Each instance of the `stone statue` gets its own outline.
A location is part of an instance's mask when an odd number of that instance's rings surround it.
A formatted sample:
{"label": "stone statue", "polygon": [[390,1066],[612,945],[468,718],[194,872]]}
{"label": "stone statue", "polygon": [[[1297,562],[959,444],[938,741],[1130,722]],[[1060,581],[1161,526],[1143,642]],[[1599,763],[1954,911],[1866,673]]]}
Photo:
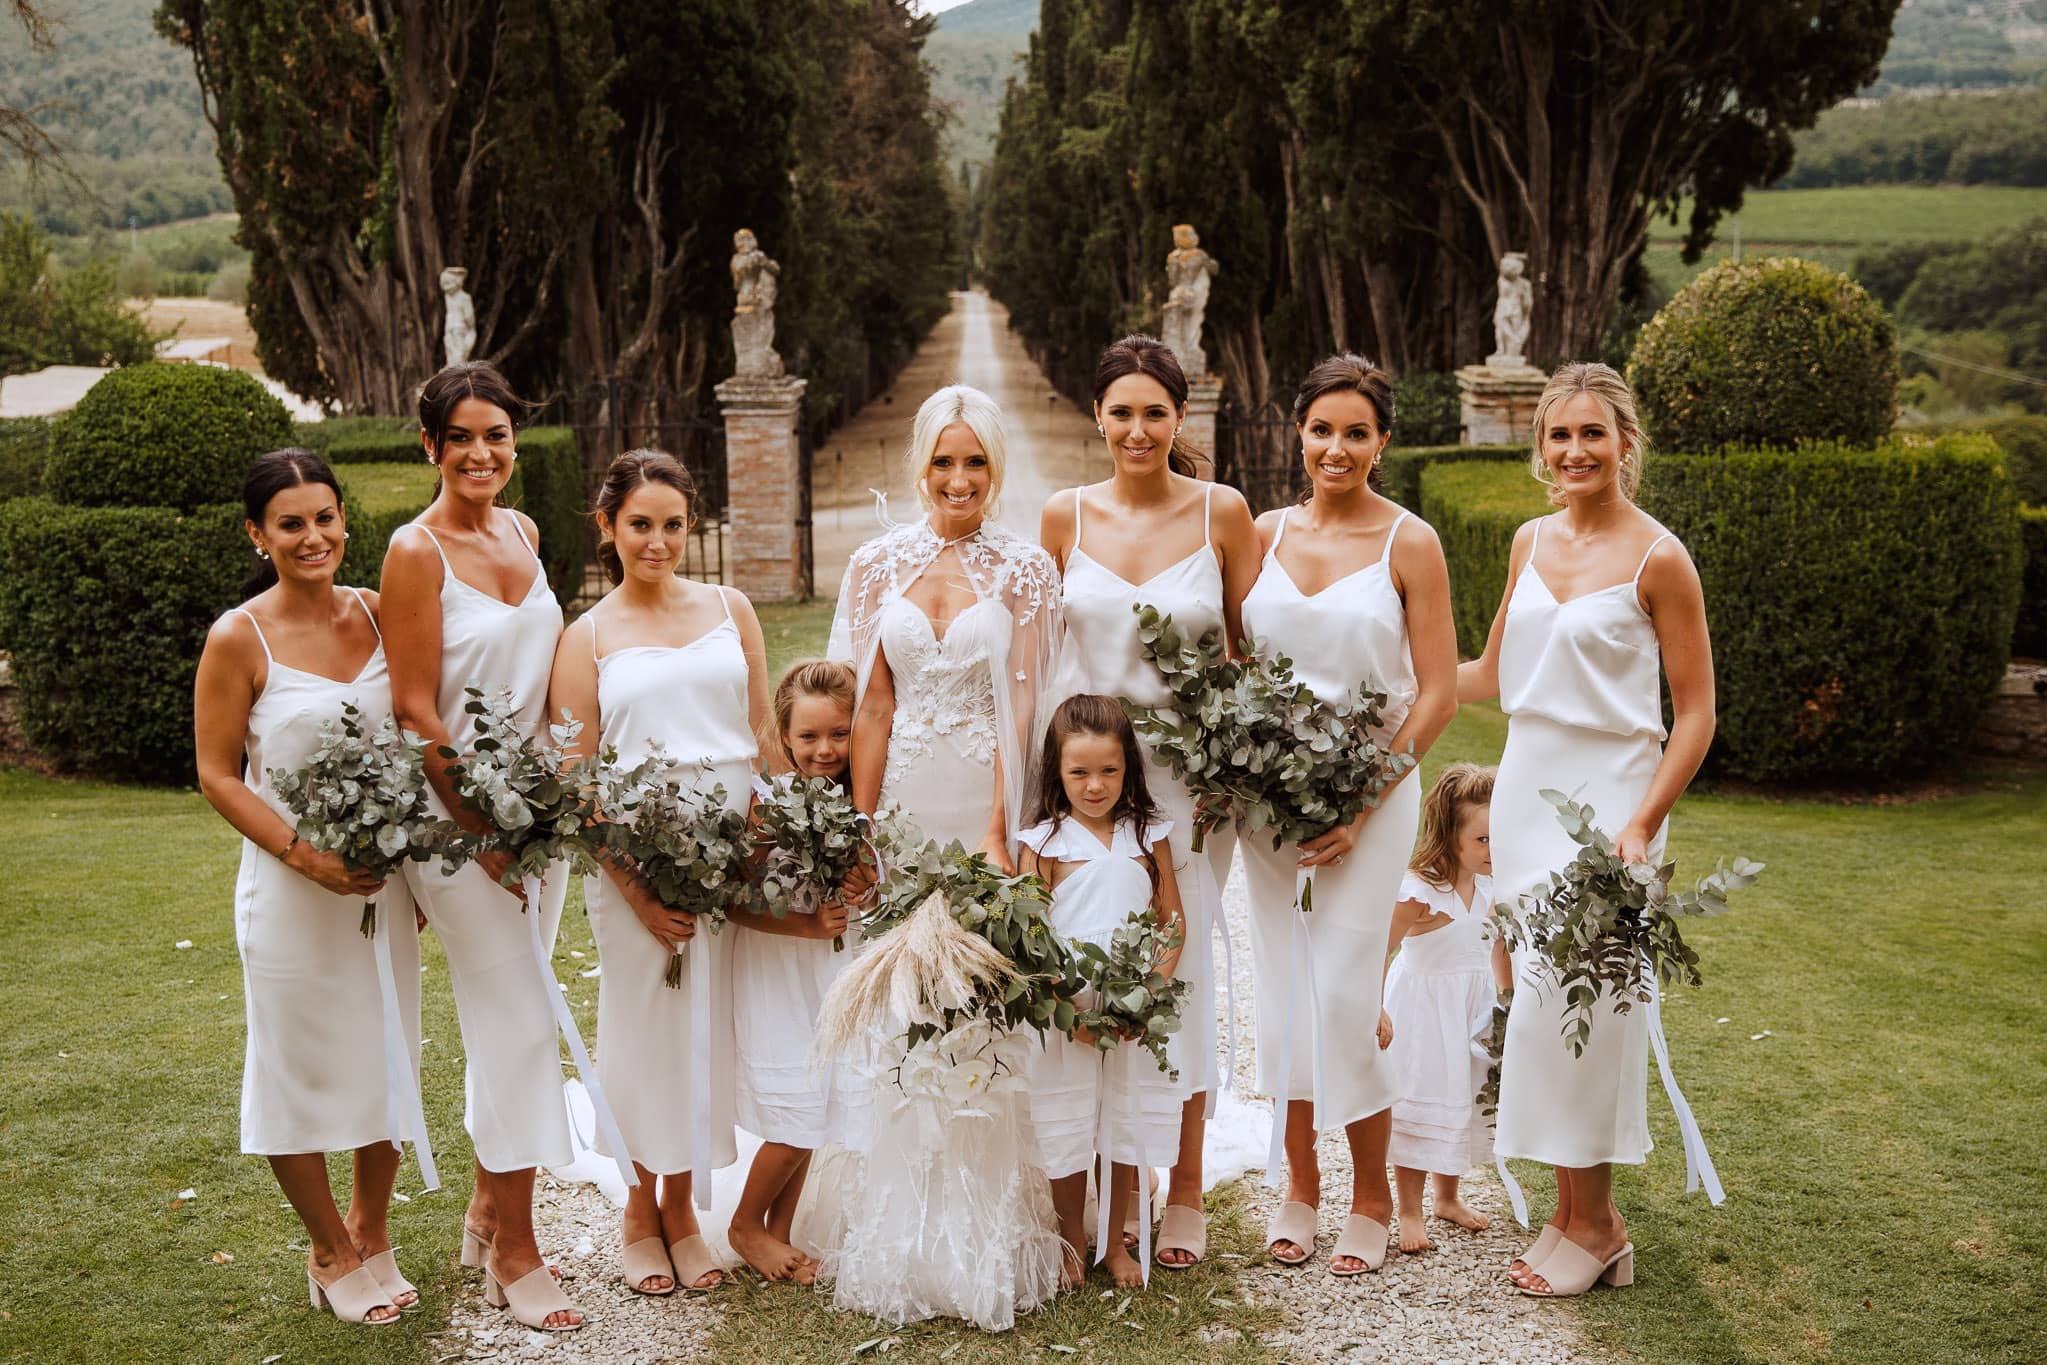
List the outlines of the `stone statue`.
{"label": "stone statue", "polygon": [[736,293],[736,304],[731,326],[736,359],[735,375],[743,377],[780,377],[784,372],[783,361],[773,347],[775,325],[774,310],[778,289],[779,264],[762,251],[752,230],[740,229],[733,238],[735,252],[729,265]]}
{"label": "stone statue", "polygon": [[1199,246],[1198,235],[1190,224],[1180,224],[1173,227],[1174,248],[1167,256],[1168,295],[1163,312],[1163,342],[1173,351],[1189,379],[1207,374],[1207,358],[1201,342],[1205,311],[1210,291],[1210,280],[1219,270],[1219,264]]}
{"label": "stone statue", "polygon": [[466,363],[469,359],[476,343],[476,321],[473,299],[464,287],[467,273],[466,268],[457,266],[443,269],[439,276],[439,285],[445,299],[445,313],[443,339],[446,364],[451,366]]}
{"label": "stone statue", "polygon": [[1494,315],[1495,352],[1487,357],[1487,364],[1499,368],[1519,368],[1528,366],[1525,353],[1531,323],[1533,292],[1532,285],[1526,277],[1525,253],[1508,251],[1499,261],[1498,294]]}

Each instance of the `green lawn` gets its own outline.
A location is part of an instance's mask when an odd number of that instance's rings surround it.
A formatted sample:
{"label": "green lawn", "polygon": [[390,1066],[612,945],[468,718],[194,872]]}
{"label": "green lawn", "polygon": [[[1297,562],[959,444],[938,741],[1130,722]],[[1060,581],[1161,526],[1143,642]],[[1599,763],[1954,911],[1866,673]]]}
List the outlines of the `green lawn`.
{"label": "green lawn", "polygon": [[1721,220],[1714,241],[1696,267],[1681,262],[1679,247],[1690,213],[1689,200],[1682,205],[1675,225],[1663,219],[1651,223],[1647,266],[1664,290],[1675,291],[1705,267],[1730,259],[1737,223],[1744,257],[1792,254],[1847,272],[1860,252],[1871,247],[1926,240],[1972,240],[2047,215],[2047,189],[2004,187],[1861,186],[1817,189],[1755,191],[1748,194],[1740,214]]}
{"label": "green lawn", "polygon": [[349,463],[337,467],[335,472],[342,483],[350,508],[363,514],[410,513],[424,508],[432,499],[438,471],[422,459],[415,463]]}
{"label": "green lawn", "polygon": [[[1682,805],[1673,848],[1686,863],[1738,851],[1771,866],[1730,917],[1696,929],[1709,980],[1671,997],[1666,1013],[1676,1063],[1731,1193],[1720,1210],[1685,1194],[1675,1126],[1651,1081],[1655,1160],[1617,1182],[1639,1252],[1637,1287],[1565,1307],[1619,1355],[1649,1361],[2025,1361],[2047,1358],[2047,1226],[2024,1212],[2047,1186],[2047,1142],[2039,1128],[2039,1079],[2047,1065],[2047,954],[2039,888],[2047,882],[2047,773],[1974,772],[1964,793],[1919,802],[1856,806],[1697,792]],[[460,1129],[460,1048],[442,960],[429,940],[424,981],[428,1111],[447,1188],[396,1208],[394,1235],[428,1306],[385,1332],[344,1328],[304,1307],[302,1234],[261,1162],[235,1152],[243,1014],[229,908],[237,842],[197,794],[49,780],[0,769],[0,872],[14,893],[0,925],[0,961],[10,1015],[0,1098],[0,1360],[437,1360],[449,1300],[475,1288],[453,1264],[470,1154]],[[999,1339],[928,1325],[899,1332],[905,1355],[975,1361],[1036,1357],[1086,1336],[1129,1360],[1261,1359],[1253,1342],[1213,1344],[1195,1330],[1218,1321],[1254,1331],[1271,1321],[1230,1298],[1232,1275],[1258,1247],[1232,1193],[1220,1191],[1210,1262],[1115,1313],[1122,1297],[1076,1296]],[[792,1292],[744,1288],[725,1296],[718,1358],[841,1360],[881,1331]],[[587,1027],[594,1002],[589,928],[572,900],[555,963]],[[1490,706],[1463,712],[1427,764],[1497,757],[1505,722]],[[818,650],[828,607],[763,608],[774,663]],[[420,1193],[410,1161],[399,1189]]]}

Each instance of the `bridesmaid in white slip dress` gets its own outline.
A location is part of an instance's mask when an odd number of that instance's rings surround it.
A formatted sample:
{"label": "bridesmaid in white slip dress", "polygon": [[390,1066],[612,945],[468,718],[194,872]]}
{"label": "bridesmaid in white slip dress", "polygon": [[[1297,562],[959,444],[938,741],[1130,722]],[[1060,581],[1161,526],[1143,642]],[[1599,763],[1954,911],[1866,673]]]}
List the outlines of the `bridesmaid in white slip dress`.
{"label": "bridesmaid in white slip dress", "polygon": [[[857,699],[852,740],[852,787],[856,804],[869,812],[890,801],[926,836],[982,852],[1006,872],[1015,872],[1015,844],[1040,690],[1047,680],[1059,625],[1055,571],[1039,547],[990,521],[1000,492],[1005,440],[998,407],[979,390],[952,385],[921,405],[910,441],[909,472],[927,516],[889,529],[856,551],[845,577],[829,655],[854,665]],[[902,1018],[849,1069],[845,1152],[821,1155],[813,1182],[818,1201],[797,1230],[821,1251],[820,1277],[834,1281],[834,1303],[896,1324],[947,1315],[998,1331],[1056,1294],[1061,1258],[1046,1176],[1032,1164],[1025,1098],[1010,1083],[993,1086],[963,1112],[900,1086]],[[919,1074],[955,1064],[1011,1064],[1030,1035],[989,1033],[971,1058],[941,1059],[928,1042],[916,1053]]]}
{"label": "bridesmaid in white slip dress", "polygon": [[[1206,457],[1178,440],[1189,386],[1172,352],[1154,338],[1131,335],[1104,350],[1094,382],[1095,415],[1114,467],[1109,481],[1053,495],[1042,514],[1041,543],[1060,565],[1067,634],[1057,692],[1106,694],[1140,706],[1164,706],[1171,696],[1139,651],[1134,608],[1154,605],[1190,636],[1220,630],[1232,651],[1240,634],[1239,606],[1258,573],[1258,550],[1249,510],[1239,492],[1203,481]],[[1191,985],[1181,1031],[1169,1043],[1174,1063],[1191,1089],[1182,1116],[1180,1147],[1161,1218],[1157,1261],[1172,1270],[1191,1266],[1206,1252],[1201,1146],[1212,1093],[1218,1083],[1214,935],[1234,840],[1227,825],[1208,830],[1201,859],[1191,852],[1196,822],[1193,797],[1163,764],[1148,762],[1147,782],[1172,826],[1170,846],[1186,914],[1186,941],[1179,973]]]}
{"label": "bridesmaid in white slip dress", "polygon": [[[393,534],[383,567],[383,613],[396,714],[401,724],[428,739],[427,774],[437,806],[479,835],[485,826],[456,795],[437,748],[466,749],[474,736],[474,718],[465,713],[465,687],[509,688],[520,725],[535,733],[546,720],[547,686],[563,616],[545,580],[531,519],[496,504],[516,460],[514,412],[524,407],[494,366],[473,362],[445,368],[426,383],[419,401],[423,446],[441,471],[434,501],[417,519]],[[485,854],[450,877],[416,863],[407,871],[413,890],[446,954],[466,1051],[466,1122],[476,1153],[477,1185],[465,1216],[464,1264],[484,1264],[486,1293],[501,1284],[519,1322],[546,1331],[574,1330],[583,1321],[543,1266],[530,1220],[534,1167],[567,1163],[572,1151],[564,1106],[551,976],[534,963],[527,914],[538,915],[544,948],[551,948],[566,890],[566,875],[549,875],[542,906],[521,908],[520,895],[500,885],[506,855]]]}
{"label": "bridesmaid in white slip dress", "polygon": [[[682,462],[662,452],[636,449],[612,461],[595,504],[601,559],[614,588],[561,636],[549,699],[557,724],[572,715],[586,723],[575,744],[583,755],[614,748],[619,765],[630,769],[658,752],[672,762],[672,775],[707,792],[722,785],[727,809],[743,810],[751,803],[757,728],[766,711],[765,647],[751,605],[735,590],[678,578],[692,526],[696,487]],[[599,1076],[641,1180],[628,1193],[623,1219],[625,1283],[639,1294],[666,1295],[676,1288],[711,1289],[722,1277],[699,1230],[691,1193],[705,1194],[713,1170],[734,1161],[732,1000],[727,991],[735,931],[697,934],[692,915],[668,909],[627,866],[583,882],[602,969],[598,1004]],[[688,956],[680,990],[664,983],[670,959],[678,949]]]}
{"label": "bridesmaid in white slip dress", "polygon": [[[1374,809],[1297,847],[1274,849],[1270,835],[1245,833],[1241,841],[1251,899],[1260,1089],[1285,1100],[1283,1151],[1278,1111],[1267,1182],[1279,1183],[1283,1156],[1288,1195],[1266,1231],[1273,1258],[1296,1265],[1313,1254],[1321,1178],[1315,1148],[1317,1129],[1343,1127],[1354,1159],[1350,1208],[1329,1266],[1340,1277],[1376,1270],[1384,1261],[1394,1206],[1386,1173],[1392,1104],[1401,1097],[1394,1062],[1375,1042],[1395,900],[1419,824],[1422,784],[1411,766]],[[1262,647],[1292,660],[1295,676],[1326,704],[1354,697],[1361,682],[1388,695],[1375,738],[1397,753],[1425,754],[1454,713],[1457,665],[1447,568],[1434,531],[1369,486],[1396,421],[1391,382],[1369,359],[1347,353],[1323,361],[1306,374],[1292,408],[1310,488],[1303,504],[1263,514],[1257,525],[1267,551],[1258,579],[1242,605],[1245,631]],[[1303,877],[1314,879],[1313,912],[1297,908]]]}
{"label": "bridesmaid in white slip dress", "polygon": [[[302,449],[260,456],[245,481],[247,528],[261,561],[244,605],[223,615],[210,632],[196,675],[195,748],[199,786],[211,804],[244,836],[234,902],[236,941],[243,963],[248,1036],[242,1089],[241,1148],[268,1157],[278,1182],[305,1225],[311,1246],[307,1268],[311,1300],[347,1322],[390,1323],[419,1296],[396,1268],[386,1216],[408,1121],[394,1107],[417,1110],[418,942],[412,904],[400,878],[381,884],[303,841],[268,776],[270,769],[300,769],[320,743],[320,728],[352,702],[372,728],[390,714],[390,690],[373,594],[333,586],[347,534],[339,486],[324,460]],[[377,951],[389,952],[410,1074],[391,1076],[377,1021],[383,1017]],[[353,1150],[354,1177],[347,1216],[334,1205],[325,1153]],[[358,934],[364,897],[376,895],[380,945]]]}
{"label": "bridesmaid in white slip dress", "polygon": [[[1536,407],[1533,467],[1561,511],[1523,526],[1515,537],[1507,589],[1483,656],[1460,667],[1460,701],[1498,697],[1511,722],[1490,808],[1494,887],[1504,905],[1543,882],[1578,851],[1538,791],[1557,788],[1590,805],[1624,859],[1655,863],[1661,854],[1667,816],[1704,758],[1715,726],[1713,669],[1700,578],[1681,544],[1632,503],[1646,443],[1626,381],[1608,366],[1573,362],[1554,374]],[[1509,1020],[1495,1146],[1499,1156],[1541,1160],[1557,1167],[1559,1207],[1539,1238],[1509,1269],[1526,1293],[1579,1294],[1602,1278],[1619,1285],[1632,1280],[1632,1249],[1611,1194],[1611,1165],[1642,1163],[1650,1146],[1646,1120],[1646,1058],[1659,1026],[1656,1007],[1596,1011],[1589,1045],[1574,1059],[1561,1038],[1564,999],[1523,954]],[[1674,723],[1665,742],[1658,685],[1659,659],[1669,684]],[[1709,1191],[1718,1191],[1702,1146],[1688,1130],[1687,1153],[1705,1165]]]}

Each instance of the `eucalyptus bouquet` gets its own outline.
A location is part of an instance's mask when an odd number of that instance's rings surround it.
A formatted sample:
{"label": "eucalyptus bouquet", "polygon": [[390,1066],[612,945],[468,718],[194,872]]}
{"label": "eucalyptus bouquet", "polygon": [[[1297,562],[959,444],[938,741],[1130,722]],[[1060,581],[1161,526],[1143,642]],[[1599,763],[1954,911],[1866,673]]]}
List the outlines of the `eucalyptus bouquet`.
{"label": "eucalyptus bouquet", "polygon": [[[829,778],[797,776],[758,788],[753,817],[767,838],[767,853],[761,868],[760,891],[769,911],[779,917],[791,912],[812,914],[838,894],[839,886],[859,862],[866,840],[867,817],[857,809],[847,788]],[[843,934],[833,939],[834,952],[845,949]]]}
{"label": "eucalyptus bouquet", "polygon": [[1140,911],[1117,929],[1106,946],[1082,941],[1071,946],[1081,974],[1094,993],[1094,1004],[1078,1012],[1077,1025],[1092,1032],[1097,1048],[1108,1053],[1124,1040],[1145,1047],[1160,1070],[1177,1082],[1179,1074],[1167,1058],[1167,1040],[1178,1030],[1189,984],[1183,977],[1165,977],[1157,968],[1163,957],[1185,939],[1179,927],[1161,928],[1152,914]]}
{"label": "eucalyptus bouquet", "polygon": [[[756,834],[744,807],[727,809],[728,794],[720,783],[707,790],[677,781],[673,762],[658,753],[628,771],[610,770],[605,784],[600,837],[607,856],[636,872],[665,906],[695,915],[699,928],[721,933],[730,911],[756,908],[758,894],[749,879]],[[682,955],[670,957],[664,980],[671,989],[682,987]]]}
{"label": "eucalyptus bouquet", "polygon": [[508,687],[486,694],[474,684],[466,689],[465,713],[476,717],[476,737],[467,755],[443,745],[437,752],[449,762],[448,773],[461,800],[493,826],[479,851],[502,851],[513,860],[500,881],[509,888],[543,877],[550,864],[565,858],[576,872],[595,873],[600,819],[599,775],[604,754],[575,760],[566,752],[583,727],[570,716],[565,724],[548,726],[545,737],[524,735],[518,726]]}
{"label": "eucalyptus bouquet", "polygon": [[1635,1003],[1650,1001],[1652,981],[1697,985],[1701,980],[1698,954],[1682,940],[1680,920],[1686,917],[1712,918],[1726,913],[1728,893],[1752,885],[1765,866],[1737,856],[1729,866],[1723,859],[1689,891],[1672,891],[1673,861],[1659,868],[1621,860],[1610,838],[1594,824],[1594,811],[1557,790],[1543,789],[1539,796],[1557,808],[1558,820],[1582,849],[1566,867],[1551,874],[1547,886],[1520,896],[1518,910],[1496,905],[1493,915],[1495,930],[1511,947],[1533,951],[1543,972],[1565,992],[1566,1010],[1563,1035],[1574,1056],[1581,1055],[1590,1036],[1595,1005],[1603,994],[1611,997],[1614,1012],[1627,1013]]}
{"label": "eucalyptus bouquet", "polygon": [[[354,703],[345,703],[341,715],[320,725],[318,746],[300,770],[270,769],[268,776],[274,791],[296,818],[296,833],[317,851],[337,853],[352,870],[383,878],[395,873],[406,862],[442,858],[444,870],[451,872],[469,856],[468,839],[458,825],[430,813],[424,767],[425,741],[386,716],[372,733],[366,733],[363,716]],[[360,931],[368,939],[376,934],[375,897],[365,901]]]}
{"label": "eucalyptus bouquet", "polygon": [[1050,891],[1037,876],[1006,876],[955,841],[942,848],[930,840],[917,845],[898,835],[889,850],[890,876],[875,909],[862,921],[865,934],[875,942],[841,974],[827,1000],[818,1025],[819,1049],[827,1055],[895,1015],[910,1015],[907,1046],[946,1035],[976,1017],[1003,1031],[1027,1027],[1071,1033],[1080,1015],[1074,998],[1082,986],[1071,949],[1050,925]]}
{"label": "eucalyptus bouquet", "polygon": [[[1380,794],[1416,762],[1412,754],[1390,752],[1374,738],[1388,697],[1362,681],[1353,697],[1331,706],[1293,676],[1292,661],[1251,640],[1244,643],[1242,660],[1229,660],[1216,631],[1189,642],[1155,607],[1139,604],[1137,633],[1144,658],[1157,670],[1174,697],[1170,706],[1153,709],[1126,705],[1134,728],[1208,809],[1227,809],[1247,832],[1270,830],[1274,848],[1311,840],[1377,806]],[[1312,910],[1312,880],[1302,888],[1301,909]],[[1201,829],[1196,827],[1194,848],[1201,848]]]}

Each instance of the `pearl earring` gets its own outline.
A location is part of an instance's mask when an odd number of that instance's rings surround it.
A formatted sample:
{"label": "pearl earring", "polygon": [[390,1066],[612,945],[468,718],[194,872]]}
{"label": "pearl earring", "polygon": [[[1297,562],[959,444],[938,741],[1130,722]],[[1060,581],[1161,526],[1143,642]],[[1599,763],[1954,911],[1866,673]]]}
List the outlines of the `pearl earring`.
{"label": "pearl earring", "polygon": [[350,538],[350,533],[344,530],[343,535],[344,541]]}
{"label": "pearl earring", "polygon": [[265,550],[258,548],[257,553],[260,559],[267,561],[271,558],[270,554]]}

